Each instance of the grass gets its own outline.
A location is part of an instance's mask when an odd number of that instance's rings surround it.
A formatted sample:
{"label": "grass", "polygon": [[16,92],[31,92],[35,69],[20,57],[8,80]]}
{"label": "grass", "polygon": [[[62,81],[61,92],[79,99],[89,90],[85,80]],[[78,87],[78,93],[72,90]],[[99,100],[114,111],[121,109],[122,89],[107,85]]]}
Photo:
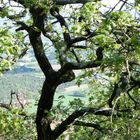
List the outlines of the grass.
{"label": "grass", "polygon": [[33,73],[22,73],[18,74],[7,74],[0,78],[0,99],[1,101],[5,101],[9,100],[11,92],[11,90],[12,90],[18,93],[22,93],[27,94],[25,95],[29,98],[31,98],[38,93],[39,90],[41,90],[41,87],[43,83],[44,79],[43,77],[39,77],[39,74]]}
{"label": "grass", "polygon": [[[21,60],[15,65],[15,69],[14,69],[10,72],[7,73],[9,74],[2,75],[4,76],[0,78],[0,102],[9,103],[10,98],[11,90],[16,91],[14,92],[25,94],[26,99],[30,101],[31,103],[29,106],[29,110],[33,111],[34,110],[36,109],[35,103],[36,101],[35,100],[39,98],[39,93],[41,89],[44,80],[44,76],[35,60],[31,61],[30,59],[34,58],[33,57],[31,53],[28,57],[28,55]],[[83,100],[85,100],[86,96],[83,94],[87,93],[84,91],[87,89],[87,85],[83,85],[79,87],[75,85],[75,84],[74,80],[73,82],[69,82],[61,85],[57,88],[56,93],[54,99],[54,105],[56,105],[58,101],[59,96],[64,96],[64,104],[67,105],[69,101],[71,101],[75,98],[79,98]],[[59,65],[52,65],[55,70],[59,69],[60,66]],[[75,74],[77,75],[81,72],[79,71],[75,71]],[[18,69],[20,71],[15,71]],[[56,64],[52,62],[54,61],[51,62],[54,64]],[[28,70],[28,72],[25,71]],[[31,73],[30,71],[31,69]]]}
{"label": "grass", "polygon": [[[12,74],[14,73],[5,74],[3,77],[0,78],[0,102],[9,103],[10,99],[11,90],[13,90],[19,93],[25,94],[26,99],[30,102],[28,109],[29,112],[34,112],[36,109],[35,102],[36,102],[35,100],[39,98],[39,92],[41,89],[44,79],[44,77],[42,73],[40,72],[25,72],[21,73]],[[66,98],[63,99],[64,104],[67,105],[69,101],[71,101],[75,98],[79,98],[83,100],[84,102],[85,98],[85,90],[87,89],[87,85],[81,85],[80,87],[76,86],[74,82],[68,82],[70,83],[63,84],[58,87],[54,98],[54,105],[56,105],[58,101],[59,96],[63,96],[62,95]]]}

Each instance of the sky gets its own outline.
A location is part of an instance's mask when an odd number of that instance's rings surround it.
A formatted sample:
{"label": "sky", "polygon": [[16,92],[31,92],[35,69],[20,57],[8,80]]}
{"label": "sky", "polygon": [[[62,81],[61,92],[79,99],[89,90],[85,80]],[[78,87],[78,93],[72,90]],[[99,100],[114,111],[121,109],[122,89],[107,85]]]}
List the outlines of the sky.
{"label": "sky", "polygon": [[[110,7],[114,7],[120,0],[104,0],[100,1],[104,4],[105,4]],[[124,2],[120,2],[116,8],[119,9],[123,3]],[[131,1],[133,4],[135,0],[129,0],[126,2],[130,3]],[[121,1],[126,1],[124,0],[123,0]]]}

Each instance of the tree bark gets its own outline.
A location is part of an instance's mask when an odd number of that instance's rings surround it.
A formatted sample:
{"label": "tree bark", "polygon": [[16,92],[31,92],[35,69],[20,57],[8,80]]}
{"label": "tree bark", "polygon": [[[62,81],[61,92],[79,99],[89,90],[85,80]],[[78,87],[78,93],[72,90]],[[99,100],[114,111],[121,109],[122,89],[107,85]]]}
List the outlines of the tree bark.
{"label": "tree bark", "polygon": [[39,65],[43,72],[45,76],[45,80],[42,88],[41,95],[40,100],[39,98],[38,106],[37,110],[36,119],[37,137],[38,140],[55,140],[54,136],[52,133],[52,131],[50,125],[51,121],[49,117],[49,112],[52,107],[53,103],[54,94],[56,89],[58,85],[57,78],[57,72],[54,71],[48,59],[45,54],[45,49],[44,51],[43,44],[41,38],[41,33],[37,31],[30,29],[29,34],[30,41],[33,47],[34,53]]}
{"label": "tree bark", "polygon": [[53,136],[52,131],[50,127],[51,120],[49,118],[49,112],[52,107],[53,103],[54,94],[57,86],[56,84],[47,80],[45,80],[44,84],[43,84],[41,96],[39,101],[38,106],[36,118],[37,132],[38,136],[38,140],[55,140],[54,135]]}

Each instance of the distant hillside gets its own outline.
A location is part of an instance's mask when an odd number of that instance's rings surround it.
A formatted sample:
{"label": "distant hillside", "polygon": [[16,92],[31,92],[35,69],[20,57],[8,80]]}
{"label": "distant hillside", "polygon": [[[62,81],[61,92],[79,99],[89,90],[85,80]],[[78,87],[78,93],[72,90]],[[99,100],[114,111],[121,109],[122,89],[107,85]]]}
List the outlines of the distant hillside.
{"label": "distant hillside", "polygon": [[10,98],[11,89],[12,90],[13,90],[17,92],[22,92],[29,96],[27,97],[32,97],[41,90],[41,86],[42,86],[44,80],[43,75],[41,75],[38,73],[30,72],[32,73],[27,73],[23,72],[25,73],[13,74],[7,74],[0,78],[0,100],[3,100],[3,98],[8,99],[6,98]]}
{"label": "distant hillside", "polygon": [[[34,56],[32,49],[30,49],[26,55],[21,59],[18,62],[13,68],[11,71],[9,71],[0,78],[0,102],[4,102],[5,100],[9,101],[10,97],[11,90],[13,90],[17,92],[26,94],[29,100],[30,99],[35,99],[35,97],[39,95],[39,91],[40,91],[44,80],[44,76],[39,67]],[[75,82],[70,82],[63,84],[58,87],[56,92],[60,94],[56,94],[56,98],[61,95],[63,95],[67,96],[67,100],[71,99],[75,97],[85,97],[84,92],[85,94],[85,89],[84,89],[81,87],[75,86]],[[47,55],[49,58],[53,67],[56,70],[61,67],[58,65],[57,64],[54,58],[54,52],[50,53],[50,51],[47,51]],[[78,75],[80,71],[76,71],[74,72]]]}
{"label": "distant hillside", "polygon": [[34,72],[38,72],[37,69],[33,68],[26,67],[25,65],[23,66],[17,67],[15,68],[11,71],[7,72],[7,74],[14,74],[25,73]]}

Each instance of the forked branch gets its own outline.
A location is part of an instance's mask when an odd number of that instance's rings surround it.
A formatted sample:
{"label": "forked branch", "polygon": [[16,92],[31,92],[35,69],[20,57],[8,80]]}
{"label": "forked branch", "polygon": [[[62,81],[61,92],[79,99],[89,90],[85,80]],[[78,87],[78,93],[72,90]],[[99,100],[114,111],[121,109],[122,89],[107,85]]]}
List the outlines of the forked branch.
{"label": "forked branch", "polygon": [[59,136],[60,135],[66,130],[69,125],[75,123],[75,120],[80,117],[84,115],[92,114],[95,115],[110,116],[111,116],[112,112],[112,109],[108,108],[110,109],[101,109],[103,110],[92,108],[84,108],[80,110],[78,110],[74,112],[67,118],[57,127],[55,129],[53,132],[55,135],[57,139]]}

